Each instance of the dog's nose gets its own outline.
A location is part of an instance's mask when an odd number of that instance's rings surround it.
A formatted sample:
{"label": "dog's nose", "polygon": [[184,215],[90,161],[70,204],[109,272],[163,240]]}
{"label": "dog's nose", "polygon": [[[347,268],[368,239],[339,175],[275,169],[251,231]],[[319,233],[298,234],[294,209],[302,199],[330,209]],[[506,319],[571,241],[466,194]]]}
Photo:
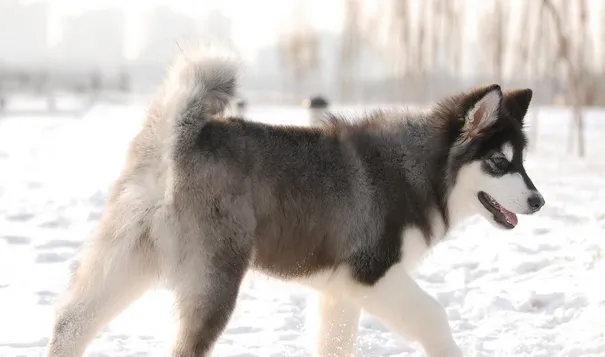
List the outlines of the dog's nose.
{"label": "dog's nose", "polygon": [[532,211],[535,212],[539,211],[544,205],[545,201],[541,194],[537,193],[533,193],[528,199],[528,204]]}

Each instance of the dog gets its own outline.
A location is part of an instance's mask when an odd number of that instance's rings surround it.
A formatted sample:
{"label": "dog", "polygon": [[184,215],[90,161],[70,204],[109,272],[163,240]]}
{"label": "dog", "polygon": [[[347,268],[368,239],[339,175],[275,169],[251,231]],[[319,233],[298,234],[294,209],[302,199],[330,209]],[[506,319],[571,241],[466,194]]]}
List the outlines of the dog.
{"label": "dog", "polygon": [[478,214],[498,229],[511,230],[518,224],[517,214],[534,214],[546,203],[522,166],[527,142],[522,125],[532,97],[531,89],[503,90],[497,84],[475,88],[444,98],[423,111],[402,110],[374,111],[353,119],[330,113],[322,126],[308,127],[269,125],[221,115],[236,91],[240,65],[235,57],[213,47],[179,54],[156,98],[152,102],[144,125],[132,141],[124,168],[110,190],[102,217],[83,251],[68,287],[57,304],[52,333],[44,355],[48,357],[80,357],[101,328],[148,289],[161,281],[175,294],[179,325],[172,357],[209,356],[235,308],[239,288],[246,272],[252,269],[280,279],[303,283],[319,293],[319,324],[313,349],[317,357],[353,356],[360,310],[364,309],[397,334],[418,342],[429,357],[455,357],[464,355],[454,339],[444,308],[410,277],[424,256],[464,219]]}

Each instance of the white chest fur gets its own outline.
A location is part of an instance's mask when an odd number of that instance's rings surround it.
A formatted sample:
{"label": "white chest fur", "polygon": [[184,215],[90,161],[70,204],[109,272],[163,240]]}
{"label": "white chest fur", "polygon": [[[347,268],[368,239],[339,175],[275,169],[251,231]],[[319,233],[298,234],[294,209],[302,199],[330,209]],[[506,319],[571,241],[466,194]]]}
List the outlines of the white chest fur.
{"label": "white chest fur", "polygon": [[432,246],[427,245],[427,241],[436,243],[444,238],[445,234],[445,226],[441,217],[435,214],[432,220],[432,230],[431,239],[427,240],[425,236],[421,230],[415,227],[406,229],[402,232],[402,262],[406,271],[411,272],[415,271],[419,266],[427,255]]}

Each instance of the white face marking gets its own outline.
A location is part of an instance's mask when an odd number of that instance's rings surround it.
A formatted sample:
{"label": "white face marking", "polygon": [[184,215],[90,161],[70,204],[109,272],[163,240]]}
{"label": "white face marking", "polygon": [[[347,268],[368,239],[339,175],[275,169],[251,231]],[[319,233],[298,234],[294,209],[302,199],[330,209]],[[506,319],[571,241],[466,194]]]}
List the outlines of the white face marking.
{"label": "white face marking", "polygon": [[449,202],[449,208],[451,223],[456,224],[473,214],[479,213],[496,227],[501,228],[494,221],[491,214],[479,201],[477,195],[480,191],[484,191],[495,199],[501,206],[514,213],[527,214],[532,213],[528,203],[529,196],[538,192],[528,188],[520,173],[514,173],[506,174],[500,177],[495,177],[491,176],[482,170],[480,161],[476,161],[462,167],[459,172],[457,182],[452,191]]}
{"label": "white face marking", "polygon": [[476,205],[478,203],[476,188],[473,186],[478,179],[477,171],[468,164],[460,169],[456,183],[452,189],[448,202],[448,214],[451,226],[456,226],[467,218],[477,213],[478,206]]}
{"label": "white face marking", "polygon": [[519,173],[512,173],[506,174],[500,177],[493,177],[487,174],[483,173],[478,186],[479,190],[486,192],[505,208],[511,212],[525,214],[531,213],[528,203],[529,197],[536,192],[528,188],[521,174]]}
{"label": "white face marking", "polygon": [[502,148],[502,152],[506,158],[509,162],[512,161],[514,152],[513,153],[513,148],[511,144],[509,143],[505,143]]}

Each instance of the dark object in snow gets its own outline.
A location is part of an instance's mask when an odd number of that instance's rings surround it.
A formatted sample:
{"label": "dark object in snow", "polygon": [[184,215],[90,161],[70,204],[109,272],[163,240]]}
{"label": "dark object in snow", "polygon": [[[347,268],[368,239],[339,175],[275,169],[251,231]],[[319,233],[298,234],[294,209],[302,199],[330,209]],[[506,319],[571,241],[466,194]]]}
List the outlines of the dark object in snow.
{"label": "dark object in snow", "polygon": [[306,108],[311,109],[324,109],[328,107],[329,103],[325,98],[319,95],[318,96],[314,96],[304,100],[302,105]]}
{"label": "dark object in snow", "polygon": [[240,109],[245,109],[246,105],[247,107],[247,102],[243,99],[241,99],[236,102],[236,105],[239,110]]}

